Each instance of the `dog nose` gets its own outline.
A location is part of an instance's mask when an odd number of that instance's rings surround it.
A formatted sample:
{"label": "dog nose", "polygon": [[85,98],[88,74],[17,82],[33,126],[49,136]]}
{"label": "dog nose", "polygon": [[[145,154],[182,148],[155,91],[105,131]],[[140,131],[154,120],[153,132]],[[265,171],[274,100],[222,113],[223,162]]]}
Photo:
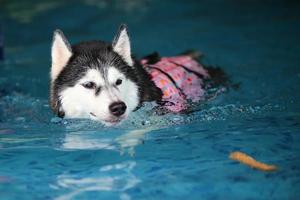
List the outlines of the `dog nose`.
{"label": "dog nose", "polygon": [[114,115],[118,117],[125,113],[127,107],[125,103],[123,102],[116,102],[112,103],[109,107],[110,112]]}

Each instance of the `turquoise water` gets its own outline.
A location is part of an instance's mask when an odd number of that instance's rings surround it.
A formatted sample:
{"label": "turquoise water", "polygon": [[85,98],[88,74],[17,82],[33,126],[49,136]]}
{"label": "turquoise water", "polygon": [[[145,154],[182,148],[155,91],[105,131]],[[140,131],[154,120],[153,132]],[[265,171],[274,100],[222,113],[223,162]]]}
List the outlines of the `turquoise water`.
{"label": "turquoise water", "polygon": [[[0,64],[0,199],[119,199],[123,200],[136,199],[300,199],[300,56],[300,16],[299,12],[300,4],[296,1],[244,1],[230,0],[225,2],[220,0],[206,1],[99,1],[87,0],[65,3],[61,1],[42,2],[28,1],[21,3],[17,1],[0,1],[0,22],[5,38],[5,61]],[[206,64],[221,66],[235,82],[241,82],[240,89],[229,91],[212,100],[204,102],[195,107],[195,112],[185,115],[175,115],[157,116],[151,110],[152,105],[147,105],[132,115],[127,121],[115,128],[105,128],[95,122],[79,120],[60,120],[53,115],[48,105],[48,96],[51,40],[53,30],[60,27],[72,43],[90,39],[101,39],[110,41],[115,33],[119,24],[124,22],[128,24],[134,52],[139,57],[155,50],[164,55],[173,55],[190,48],[201,50],[206,55],[204,60]],[[269,173],[258,171],[232,161],[228,157],[229,153],[236,150],[245,152],[262,161],[277,165],[280,170]]]}

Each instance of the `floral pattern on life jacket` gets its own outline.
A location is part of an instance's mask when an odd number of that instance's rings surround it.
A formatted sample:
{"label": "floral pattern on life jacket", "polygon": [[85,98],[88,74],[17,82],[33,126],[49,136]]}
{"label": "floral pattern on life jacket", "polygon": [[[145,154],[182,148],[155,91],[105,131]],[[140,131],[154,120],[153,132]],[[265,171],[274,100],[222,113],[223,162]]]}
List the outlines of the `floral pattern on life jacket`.
{"label": "floral pattern on life jacket", "polygon": [[193,59],[189,56],[177,56],[173,57],[163,57],[155,63],[148,64],[148,59],[142,59],[141,63],[151,76],[154,83],[161,89],[163,94],[162,101],[168,102],[165,106],[167,109],[173,112],[179,112],[187,108],[188,100],[195,102],[199,101],[204,95],[203,80],[209,78],[209,74],[202,65]]}

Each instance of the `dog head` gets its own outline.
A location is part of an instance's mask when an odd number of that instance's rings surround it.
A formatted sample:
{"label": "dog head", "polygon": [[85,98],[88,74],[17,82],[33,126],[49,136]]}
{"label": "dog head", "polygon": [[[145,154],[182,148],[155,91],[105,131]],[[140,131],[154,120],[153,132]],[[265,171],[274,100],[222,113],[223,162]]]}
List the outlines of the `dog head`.
{"label": "dog head", "polygon": [[117,123],[126,118],[131,112],[137,108],[141,101],[141,91],[136,72],[134,60],[132,60],[130,42],[126,26],[121,24],[119,31],[111,44],[100,41],[92,41],[80,43],[71,47],[63,33],[59,29],[54,32],[51,55],[52,56],[51,79],[51,95],[50,99],[52,108],[60,117],[75,118],[88,118],[99,121],[107,125],[112,125]]}

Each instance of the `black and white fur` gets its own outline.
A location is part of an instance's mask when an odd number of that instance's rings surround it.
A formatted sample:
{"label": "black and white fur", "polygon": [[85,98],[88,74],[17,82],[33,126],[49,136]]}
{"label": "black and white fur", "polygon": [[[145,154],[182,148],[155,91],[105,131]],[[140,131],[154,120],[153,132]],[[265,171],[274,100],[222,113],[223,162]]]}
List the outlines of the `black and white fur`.
{"label": "black and white fur", "polygon": [[126,25],[121,25],[117,34],[111,44],[101,41],[94,41],[82,42],[76,45],[71,46],[61,31],[57,29],[54,33],[51,54],[52,58],[51,77],[51,91],[50,100],[52,109],[59,117],[74,118],[88,118],[99,121],[107,125],[112,125],[117,123],[126,118],[129,114],[140,106],[144,101],[157,101],[161,100],[162,94],[161,90],[155,86],[148,74],[139,63],[132,59],[130,42]]}

